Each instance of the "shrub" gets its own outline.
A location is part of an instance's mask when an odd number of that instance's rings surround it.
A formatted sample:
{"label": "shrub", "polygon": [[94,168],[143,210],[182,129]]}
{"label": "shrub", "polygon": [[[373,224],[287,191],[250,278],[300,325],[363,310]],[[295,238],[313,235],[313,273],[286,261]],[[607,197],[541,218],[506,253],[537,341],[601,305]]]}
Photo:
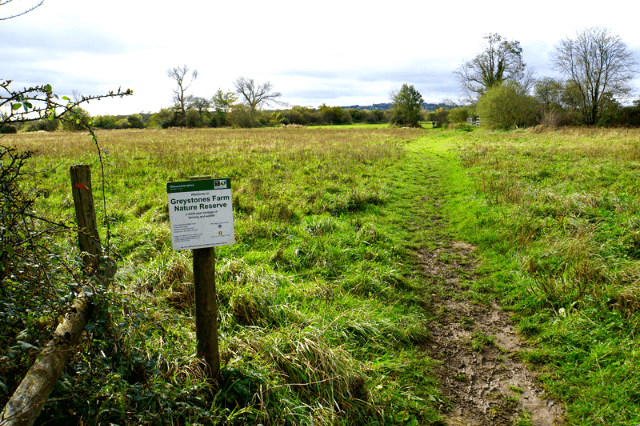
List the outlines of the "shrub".
{"label": "shrub", "polygon": [[454,123],[466,123],[466,121],[471,115],[469,109],[462,107],[458,107],[448,111],[448,116],[449,122]]}
{"label": "shrub", "polygon": [[449,111],[441,107],[436,110],[429,112],[427,115],[427,120],[434,122],[434,127],[442,127],[449,123]]}
{"label": "shrub", "polygon": [[42,119],[30,124],[26,128],[26,132],[43,131],[54,131],[58,129],[60,124],[60,120],[56,118],[52,119]]}
{"label": "shrub", "polygon": [[127,120],[131,128],[135,128],[142,129],[144,128],[144,123],[141,115],[139,114],[133,114],[128,116]]}
{"label": "shrub", "polygon": [[91,116],[89,112],[81,108],[77,107],[70,110],[65,115],[62,121],[62,126],[63,130],[68,131],[75,131],[84,130],[85,128],[82,123],[82,121],[89,123],[91,120]]}
{"label": "shrub", "polygon": [[0,128],[0,134],[7,134],[18,133],[18,130],[16,126],[9,124],[2,124]]}
{"label": "shrub", "polygon": [[538,123],[538,105],[534,98],[525,94],[516,86],[512,84],[504,84],[500,86],[490,88],[478,101],[477,110],[480,117],[482,125],[493,129],[506,130],[518,127],[530,126]]}
{"label": "shrub", "polygon": [[188,128],[189,127],[202,127],[203,124],[202,121],[200,113],[196,110],[194,109],[190,109],[186,111],[185,118],[185,122]]}
{"label": "shrub", "polygon": [[166,128],[176,126],[178,121],[177,116],[174,110],[168,108],[164,108],[151,116],[151,122],[154,126],[162,128]]}
{"label": "shrub", "polygon": [[117,128],[117,117],[110,115],[105,115],[101,116],[94,117],[93,123],[94,127],[102,129],[113,129]]}
{"label": "shrub", "polygon": [[348,110],[343,110],[340,106],[330,107],[324,104],[319,108],[321,118],[324,123],[336,125],[345,124],[350,124],[352,121],[352,117]]}

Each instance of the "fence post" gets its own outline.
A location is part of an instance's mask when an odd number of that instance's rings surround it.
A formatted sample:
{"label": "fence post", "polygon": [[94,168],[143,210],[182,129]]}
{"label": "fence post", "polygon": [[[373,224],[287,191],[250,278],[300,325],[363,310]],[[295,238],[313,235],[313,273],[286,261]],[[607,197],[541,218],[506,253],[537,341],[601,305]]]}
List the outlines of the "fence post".
{"label": "fence post", "polygon": [[83,253],[83,261],[86,266],[90,265],[102,253],[99,236],[97,228],[97,222],[91,186],[91,171],[89,165],[75,165],[70,168],[72,191],[78,228],[78,236],[80,249]]}
{"label": "fence post", "polygon": [[[215,282],[215,250],[213,246],[207,248],[193,249],[193,265],[195,296],[195,312],[197,347],[196,355],[206,362],[209,377],[214,378],[218,377],[220,365],[219,356],[217,315],[218,317],[217,300]],[[196,176],[189,179],[196,180],[210,179],[210,176]]]}

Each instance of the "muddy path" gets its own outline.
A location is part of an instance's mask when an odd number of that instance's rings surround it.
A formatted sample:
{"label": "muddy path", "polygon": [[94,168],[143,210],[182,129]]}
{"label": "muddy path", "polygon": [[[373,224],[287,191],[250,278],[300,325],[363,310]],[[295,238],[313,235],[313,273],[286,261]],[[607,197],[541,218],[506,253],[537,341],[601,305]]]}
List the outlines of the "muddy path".
{"label": "muddy path", "polygon": [[520,360],[518,355],[524,348],[508,314],[495,303],[474,300],[472,286],[475,276],[476,261],[473,247],[467,244],[445,240],[434,250],[420,252],[419,257],[424,271],[433,283],[432,306],[437,317],[432,326],[432,339],[424,347],[432,358],[441,362],[437,373],[443,394],[448,401],[440,407],[448,425],[498,426],[505,425],[561,425],[564,414],[561,404],[545,398],[544,392],[535,384],[535,376]]}

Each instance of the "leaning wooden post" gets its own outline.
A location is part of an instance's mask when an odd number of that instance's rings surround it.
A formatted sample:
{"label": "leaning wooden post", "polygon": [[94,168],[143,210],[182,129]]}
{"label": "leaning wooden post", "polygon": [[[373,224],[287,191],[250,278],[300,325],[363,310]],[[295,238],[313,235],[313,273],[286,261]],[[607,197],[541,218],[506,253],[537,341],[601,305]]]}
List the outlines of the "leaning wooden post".
{"label": "leaning wooden post", "polygon": [[[215,247],[192,249],[195,296],[196,335],[197,343],[196,355],[205,361],[208,369],[209,377],[218,378],[220,366],[218,340],[218,328],[217,319],[218,313],[215,280]],[[202,180],[211,179],[211,176],[192,176],[190,180]]]}
{"label": "leaning wooden post", "polygon": [[91,171],[89,165],[76,165],[71,167],[70,171],[73,197],[78,228],[79,247],[83,253],[83,261],[85,266],[89,266],[102,252],[97,226],[97,222],[91,186]]}

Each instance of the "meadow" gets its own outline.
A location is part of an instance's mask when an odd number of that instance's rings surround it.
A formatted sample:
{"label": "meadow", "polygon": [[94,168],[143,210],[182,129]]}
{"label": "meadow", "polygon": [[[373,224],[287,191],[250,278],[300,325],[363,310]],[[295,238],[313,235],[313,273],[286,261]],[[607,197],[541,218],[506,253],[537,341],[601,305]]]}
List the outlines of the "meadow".
{"label": "meadow", "polygon": [[[119,263],[119,272],[88,335],[46,407],[42,418],[97,424],[403,424],[442,424],[442,413],[456,404],[442,397],[426,345],[439,314],[431,300],[443,278],[426,274],[418,255],[460,240],[474,245],[479,262],[477,275],[463,295],[470,303],[488,304],[497,299],[514,317],[530,348],[520,355],[537,372],[548,394],[567,404],[567,424],[636,425],[640,419],[639,329],[640,283],[640,207],[637,178],[640,167],[640,131],[580,129],[500,132],[336,126],[329,128],[157,130],[99,131],[101,162],[89,137],[82,133],[22,134],[7,136],[1,143],[36,150],[24,185],[38,195],[37,212],[68,224],[74,221],[68,167],[75,162],[93,164],[93,178],[97,204],[103,242]],[[216,249],[216,281],[220,309],[221,377],[215,386],[205,382],[195,352],[191,253],[172,251],[165,183],[198,175],[231,177],[237,244]],[[10,389],[21,367],[2,365],[0,379]],[[69,232],[58,238],[72,264],[75,239]],[[42,323],[53,322],[57,311],[28,314]]]}

